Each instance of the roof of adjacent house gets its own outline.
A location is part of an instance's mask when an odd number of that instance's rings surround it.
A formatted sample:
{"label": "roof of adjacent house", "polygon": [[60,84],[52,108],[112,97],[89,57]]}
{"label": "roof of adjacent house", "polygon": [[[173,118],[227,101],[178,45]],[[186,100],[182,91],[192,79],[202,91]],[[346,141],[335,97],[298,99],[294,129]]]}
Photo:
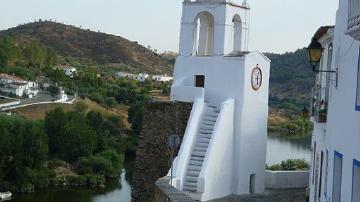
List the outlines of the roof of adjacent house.
{"label": "roof of adjacent house", "polygon": [[327,35],[327,33],[329,29],[333,29],[335,27],[333,26],[323,26],[319,28],[316,32],[313,37],[314,38],[317,40],[321,39],[326,33]]}
{"label": "roof of adjacent house", "polygon": [[0,79],[6,79],[19,82],[27,82],[26,80],[22,78],[15,75],[11,75],[3,73],[0,74]]}
{"label": "roof of adjacent house", "polygon": [[27,85],[27,84],[19,82],[14,82],[10,84],[12,85],[19,86],[23,86]]}
{"label": "roof of adjacent house", "polygon": [[54,68],[59,69],[67,70],[70,69],[76,69],[74,67],[65,65],[59,65],[61,66],[57,66]]}

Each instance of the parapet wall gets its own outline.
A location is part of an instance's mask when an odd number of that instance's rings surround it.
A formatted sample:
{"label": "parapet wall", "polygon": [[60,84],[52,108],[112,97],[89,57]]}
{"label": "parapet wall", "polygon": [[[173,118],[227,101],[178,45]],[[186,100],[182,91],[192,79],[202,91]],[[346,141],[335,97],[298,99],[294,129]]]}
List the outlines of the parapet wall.
{"label": "parapet wall", "polygon": [[156,202],[195,202],[192,198],[180,191],[171,186],[170,185],[170,177],[164,177],[162,178],[157,180],[155,184],[155,194],[154,198]]}
{"label": "parapet wall", "polygon": [[[168,137],[172,134],[178,134],[182,141],[192,107],[192,104],[188,103],[155,101],[150,102],[146,103],[143,124],[143,128],[139,140],[139,145],[137,150],[134,174],[132,181],[133,188],[132,195],[133,201],[144,202],[142,201],[150,202],[154,201],[155,182],[160,178],[166,176],[171,166],[171,151],[167,143]],[[178,151],[176,151],[174,156],[176,156]]]}
{"label": "parapet wall", "polygon": [[266,188],[271,189],[292,189],[307,188],[309,184],[309,171],[266,171],[266,177],[265,184]]}

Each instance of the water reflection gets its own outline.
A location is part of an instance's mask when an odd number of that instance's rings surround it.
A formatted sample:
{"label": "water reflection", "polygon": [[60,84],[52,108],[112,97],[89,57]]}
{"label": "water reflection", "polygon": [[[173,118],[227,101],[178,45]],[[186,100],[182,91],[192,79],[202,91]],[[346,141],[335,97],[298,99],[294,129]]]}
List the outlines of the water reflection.
{"label": "water reflection", "polygon": [[117,189],[113,190],[109,193],[103,195],[99,195],[95,196],[92,200],[94,202],[119,202],[117,201],[126,202],[131,201],[131,189],[130,185],[126,179],[126,172],[123,172],[121,175],[120,184],[119,182],[120,186]]}
{"label": "water reflection", "polygon": [[106,183],[106,188],[102,189],[76,188],[51,188],[41,189],[32,194],[16,194],[11,201],[14,202],[131,202],[131,187],[129,182],[131,174],[133,169],[133,159],[126,159],[124,169],[122,170],[121,177],[118,179],[111,180]]}
{"label": "water reflection", "polygon": [[310,162],[311,154],[311,136],[300,137],[296,138],[286,138],[277,136],[274,134],[269,134],[267,144],[267,158],[266,162],[268,165],[272,165],[280,163],[284,160],[291,159],[304,159]]}
{"label": "water reflection", "polygon": [[[130,183],[133,171],[134,163],[134,158],[127,158],[120,179],[109,181],[105,189],[72,188],[62,189],[45,189],[39,190],[35,193],[26,195],[16,194],[11,201],[16,202],[131,202],[131,188]],[[301,138],[292,139],[269,135],[267,146],[267,165],[273,165],[287,159],[294,158],[306,159],[308,162],[310,159],[310,152],[311,138],[310,136]]]}

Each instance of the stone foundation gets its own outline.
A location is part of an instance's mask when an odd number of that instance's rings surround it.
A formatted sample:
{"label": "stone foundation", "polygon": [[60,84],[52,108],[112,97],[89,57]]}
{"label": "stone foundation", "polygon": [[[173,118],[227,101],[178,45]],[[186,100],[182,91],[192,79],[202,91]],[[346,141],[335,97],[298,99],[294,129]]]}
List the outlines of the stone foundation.
{"label": "stone foundation", "polygon": [[[155,201],[154,198],[155,182],[160,178],[166,176],[171,166],[171,151],[167,143],[168,137],[172,134],[178,134],[182,140],[185,131],[192,107],[192,104],[189,103],[154,101],[146,103],[144,116],[143,127],[139,140],[139,145],[137,150],[134,174],[132,181],[133,188],[132,195],[133,201],[145,202],[150,202]],[[174,156],[176,156],[178,151],[176,151]]]}

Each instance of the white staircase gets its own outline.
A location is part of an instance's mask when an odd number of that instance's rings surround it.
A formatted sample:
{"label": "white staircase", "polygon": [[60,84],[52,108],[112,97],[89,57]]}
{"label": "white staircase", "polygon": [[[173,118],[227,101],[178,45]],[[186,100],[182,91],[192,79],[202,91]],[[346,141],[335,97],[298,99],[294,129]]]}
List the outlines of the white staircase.
{"label": "white staircase", "polygon": [[203,164],[210,141],[212,137],[213,132],[216,121],[219,114],[219,110],[214,106],[208,104],[202,116],[202,120],[200,126],[199,126],[195,144],[192,149],[190,159],[187,167],[183,191],[190,192],[197,192],[197,188],[198,178],[203,165]]}

